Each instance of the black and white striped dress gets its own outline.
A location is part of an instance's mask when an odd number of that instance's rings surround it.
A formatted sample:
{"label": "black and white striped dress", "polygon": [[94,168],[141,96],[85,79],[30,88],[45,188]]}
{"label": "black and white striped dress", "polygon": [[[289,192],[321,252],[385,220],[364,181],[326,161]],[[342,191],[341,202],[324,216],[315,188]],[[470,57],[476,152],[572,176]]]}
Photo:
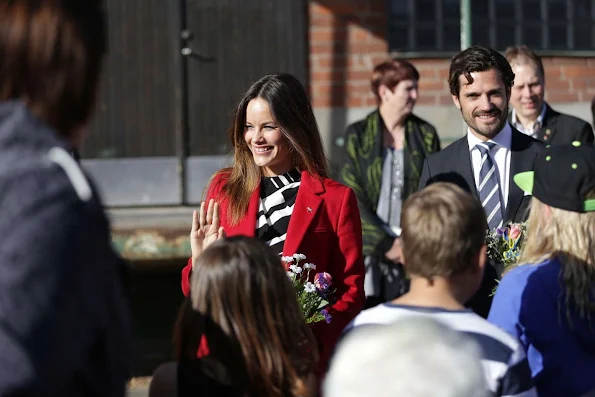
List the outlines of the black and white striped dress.
{"label": "black and white striped dress", "polygon": [[[292,214],[298,191],[300,184],[301,174],[296,168],[288,173],[272,177],[263,177],[261,183],[259,207],[256,226],[256,237],[271,247],[276,252],[280,254],[282,253],[291,214]],[[289,256],[294,253],[288,253]]]}

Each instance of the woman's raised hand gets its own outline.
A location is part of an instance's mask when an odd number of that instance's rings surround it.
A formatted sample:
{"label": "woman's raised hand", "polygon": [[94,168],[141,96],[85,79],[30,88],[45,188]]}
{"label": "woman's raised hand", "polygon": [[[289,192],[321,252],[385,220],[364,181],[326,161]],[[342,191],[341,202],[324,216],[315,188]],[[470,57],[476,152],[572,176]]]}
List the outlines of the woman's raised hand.
{"label": "woman's raised hand", "polygon": [[192,255],[192,260],[193,266],[200,254],[212,243],[217,240],[224,238],[224,230],[220,225],[219,204],[212,199],[208,203],[202,202],[199,211],[193,211],[193,218],[192,227],[190,235],[190,240]]}

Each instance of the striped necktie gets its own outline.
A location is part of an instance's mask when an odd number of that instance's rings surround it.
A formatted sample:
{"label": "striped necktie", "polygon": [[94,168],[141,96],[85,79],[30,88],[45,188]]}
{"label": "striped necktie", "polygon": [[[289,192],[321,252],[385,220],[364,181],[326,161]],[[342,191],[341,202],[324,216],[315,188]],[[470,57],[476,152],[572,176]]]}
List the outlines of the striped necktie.
{"label": "striped necktie", "polygon": [[497,144],[493,142],[483,142],[476,145],[481,154],[481,158],[478,189],[479,195],[481,201],[487,217],[489,228],[492,229],[499,227],[503,219],[503,207],[501,201],[501,193],[495,164],[490,153]]}

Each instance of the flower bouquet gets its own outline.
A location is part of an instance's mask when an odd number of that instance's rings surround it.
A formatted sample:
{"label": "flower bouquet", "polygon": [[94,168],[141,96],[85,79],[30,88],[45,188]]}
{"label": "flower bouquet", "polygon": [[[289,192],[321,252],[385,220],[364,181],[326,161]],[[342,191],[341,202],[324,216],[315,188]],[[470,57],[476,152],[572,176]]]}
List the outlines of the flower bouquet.
{"label": "flower bouquet", "polygon": [[502,265],[505,270],[512,265],[516,264],[521,255],[527,230],[526,223],[510,223],[506,226],[488,231],[486,240],[488,254],[489,258]]}
{"label": "flower bouquet", "polygon": [[316,270],[316,266],[311,263],[303,263],[307,257],[302,254],[295,254],[291,256],[282,256],[281,260],[286,266],[287,270],[287,274],[295,289],[299,306],[307,323],[313,323],[322,321],[331,322],[331,315],[327,309],[331,301],[331,296],[334,291],[331,290],[332,280],[331,275],[325,272],[315,274],[313,282],[310,281],[310,273]]}

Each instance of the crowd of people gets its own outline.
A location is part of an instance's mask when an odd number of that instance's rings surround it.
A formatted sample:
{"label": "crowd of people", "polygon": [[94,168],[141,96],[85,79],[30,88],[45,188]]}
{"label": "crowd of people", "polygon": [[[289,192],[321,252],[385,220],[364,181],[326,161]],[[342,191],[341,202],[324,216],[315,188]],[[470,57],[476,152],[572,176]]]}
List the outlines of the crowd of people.
{"label": "crowd of people", "polygon": [[[306,88],[290,74],[265,75],[249,87],[237,106],[229,133],[234,163],[213,175],[200,208],[193,213],[190,241],[192,255],[180,278],[185,299],[174,327],[175,361],[157,368],[149,392],[151,396],[454,396],[583,397],[595,392],[595,218],[595,155],[593,131],[589,123],[553,110],[544,100],[545,74],[541,59],[526,47],[509,48],[504,54],[477,44],[452,57],[448,80],[452,100],[467,126],[464,137],[442,149],[435,127],[413,114],[420,76],[411,62],[393,58],[374,67],[370,83],[379,108],[345,131],[345,160],[337,181],[333,180]],[[0,396],[125,396],[130,367],[130,318],[126,266],[111,247],[109,225],[95,187],[74,158],[94,109],[107,37],[105,15],[100,1],[49,1],[17,0],[0,2],[0,232]],[[332,276],[332,299],[325,308],[325,321],[306,323],[285,259],[305,255],[309,269]],[[487,230],[527,220],[527,242],[518,264],[507,270],[486,255]]]}

